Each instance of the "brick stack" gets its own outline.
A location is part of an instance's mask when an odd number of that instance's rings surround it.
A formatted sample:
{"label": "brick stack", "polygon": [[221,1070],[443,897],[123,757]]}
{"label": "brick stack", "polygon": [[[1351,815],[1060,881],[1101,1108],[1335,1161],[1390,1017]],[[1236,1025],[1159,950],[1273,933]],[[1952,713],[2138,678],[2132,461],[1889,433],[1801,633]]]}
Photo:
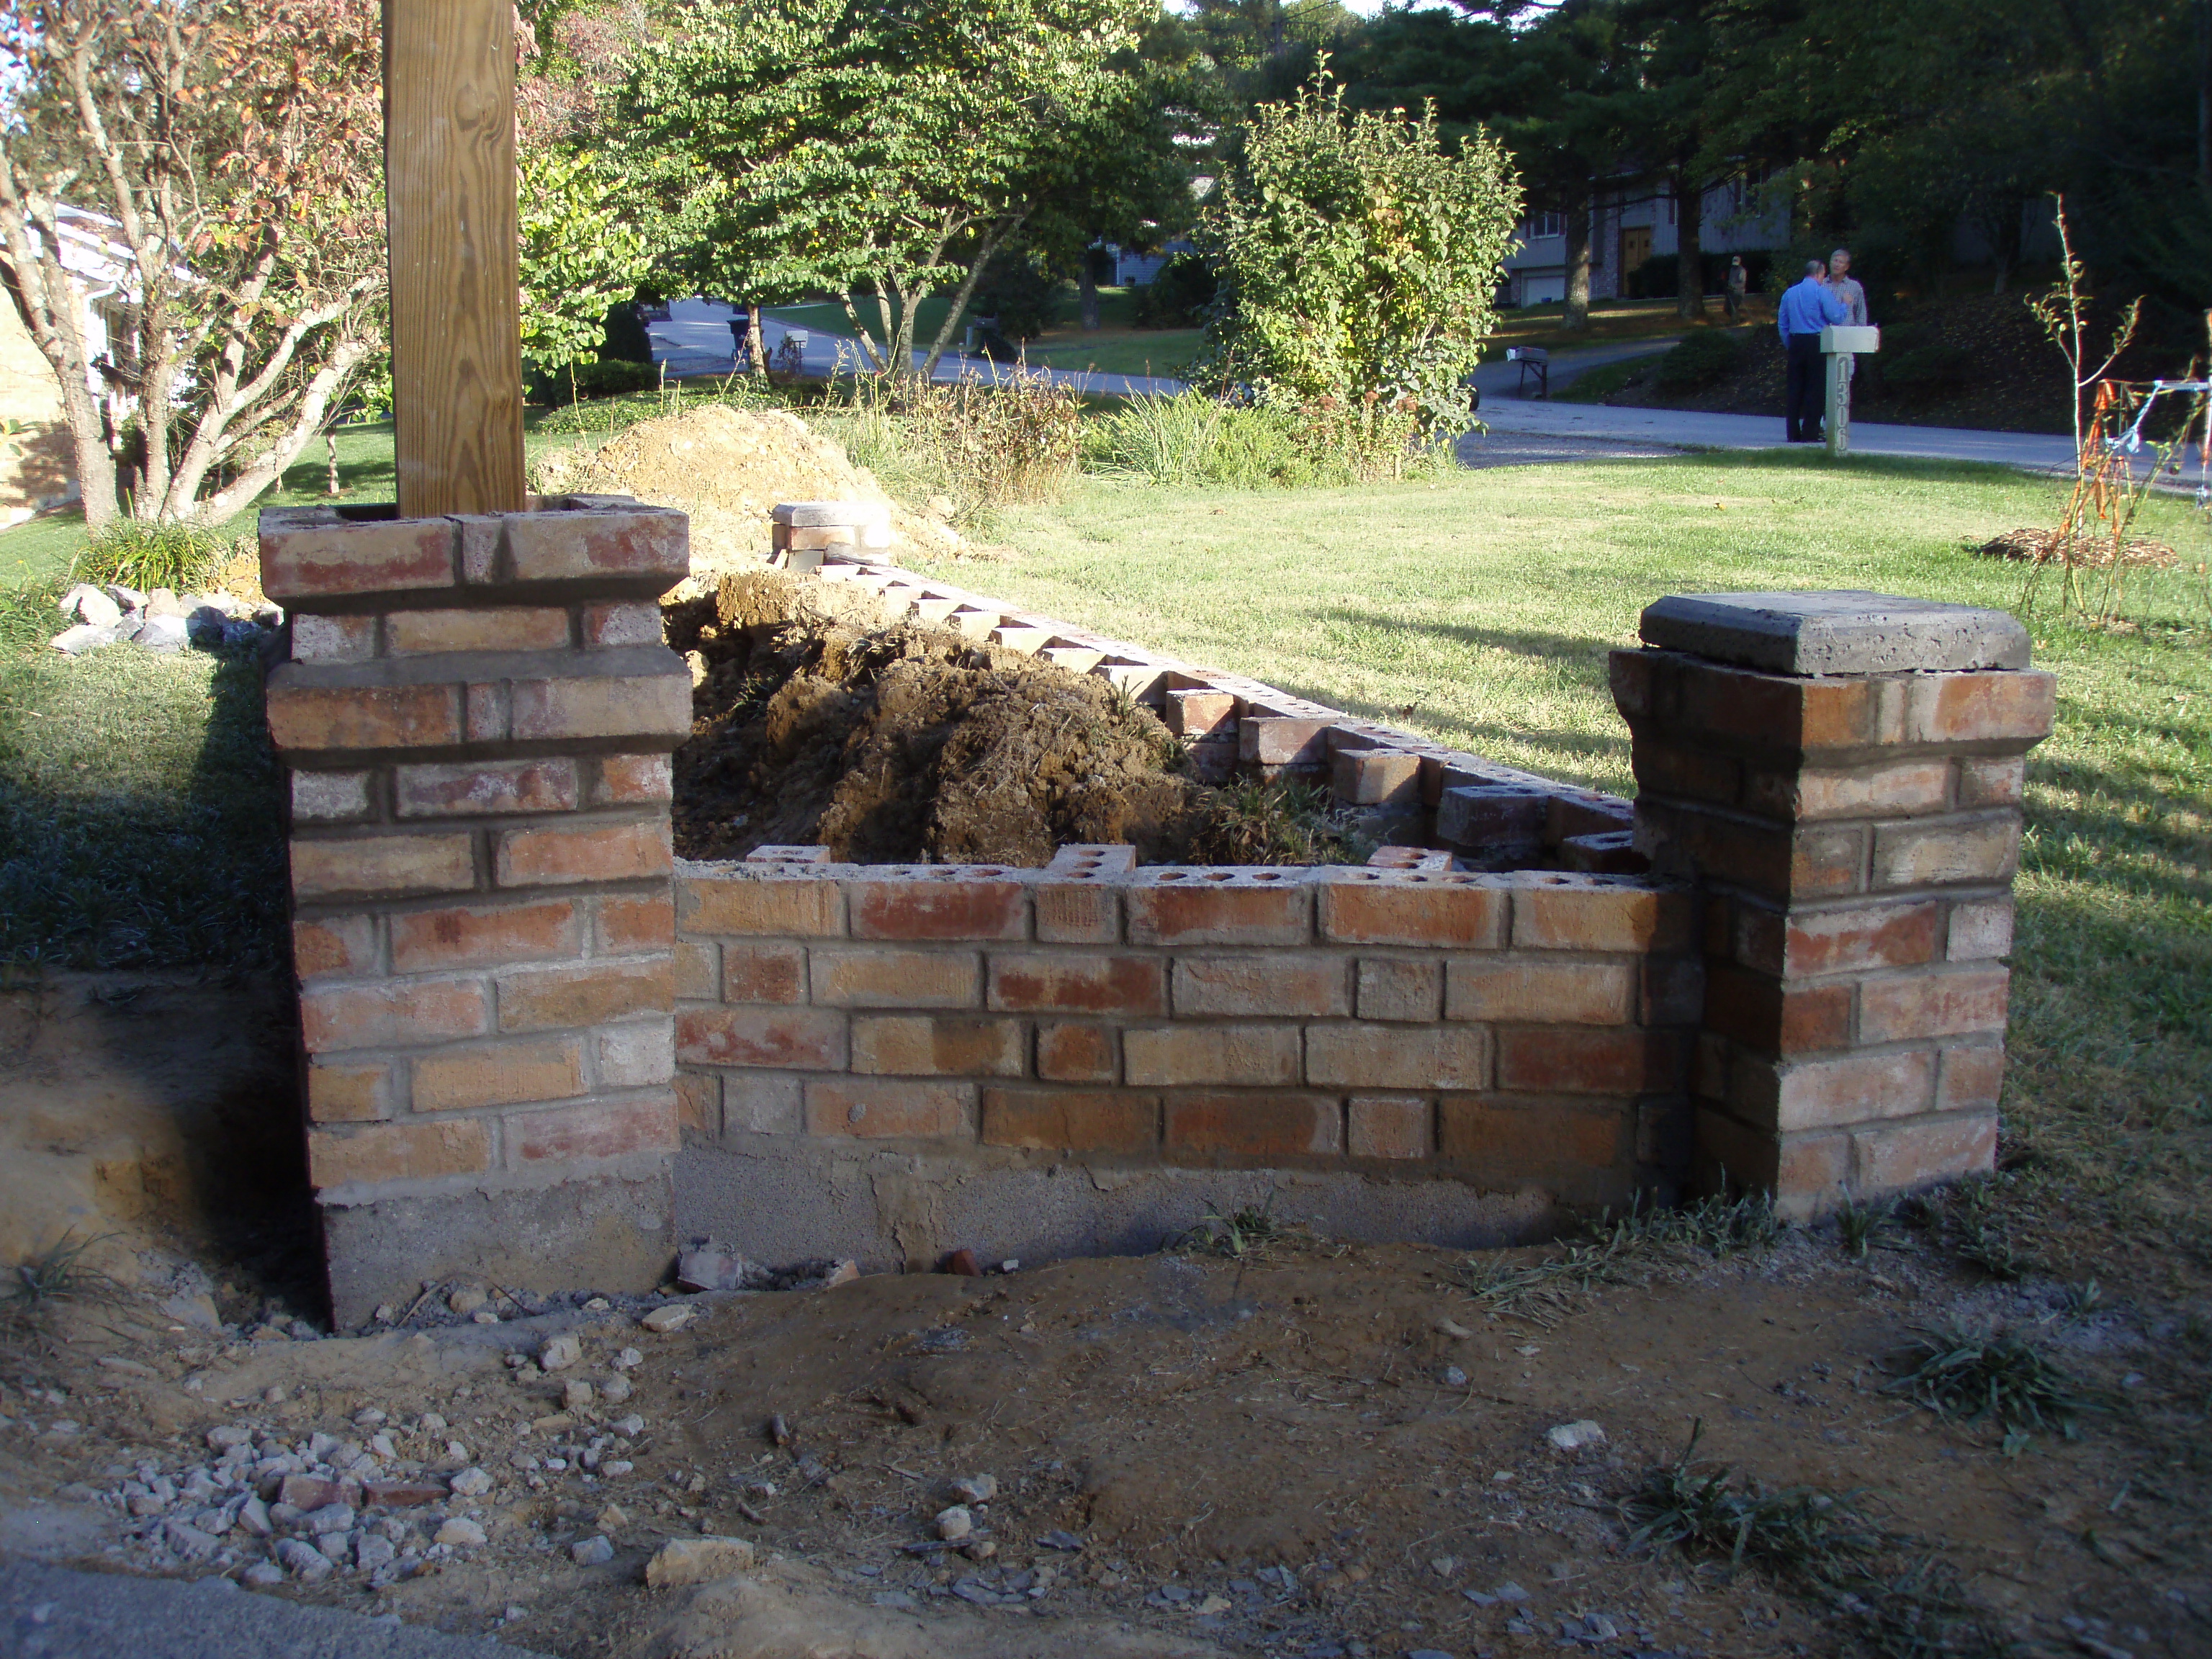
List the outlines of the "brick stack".
{"label": "brick stack", "polygon": [[325,1212],[334,1304],[344,1321],[448,1272],[516,1285],[651,1285],[669,1258],[669,1165],[678,1140],[672,1038],[670,752],[690,732],[691,688],[682,661],[663,646],[657,598],[688,570],[686,519],[621,498],[567,497],[521,514],[413,520],[326,508],[270,510],[261,519],[262,586],[290,613],[289,656],[268,682],[270,729],[291,777],[295,959],[301,990],[311,1176]]}
{"label": "brick stack", "polygon": [[1617,878],[1537,872],[1487,875],[1406,867],[1132,868],[1127,847],[1066,848],[1048,869],[830,866],[812,848],[766,848],[745,863],[679,869],[678,1052],[690,1127],[758,1164],[776,1140],[921,1151],[987,1162],[1010,1155],[1133,1166],[1341,1167],[1452,1176],[1484,1191],[1539,1190],[1576,1204],[1620,1203],[1638,1185],[1672,1188],[1689,1152],[1684,1067],[1698,1005],[1687,894]]}
{"label": "brick stack", "polygon": [[889,562],[891,534],[889,508],[885,503],[821,501],[777,504],[771,513],[771,562],[798,573],[821,569],[828,555],[835,554],[874,564]]}
{"label": "brick stack", "polygon": [[1709,989],[1697,1069],[1698,1141],[1706,1180],[1775,1188],[1786,1211],[1798,1215],[1991,1167],[1996,1146],[2025,752],[2051,730],[2054,677],[2029,669],[2026,632],[2010,615],[1863,593],[1723,595],[1662,601],[1644,612],[1644,637],[1657,648],[1613,653],[1613,695],[1634,735],[1638,844],[1659,868],[1702,882]]}

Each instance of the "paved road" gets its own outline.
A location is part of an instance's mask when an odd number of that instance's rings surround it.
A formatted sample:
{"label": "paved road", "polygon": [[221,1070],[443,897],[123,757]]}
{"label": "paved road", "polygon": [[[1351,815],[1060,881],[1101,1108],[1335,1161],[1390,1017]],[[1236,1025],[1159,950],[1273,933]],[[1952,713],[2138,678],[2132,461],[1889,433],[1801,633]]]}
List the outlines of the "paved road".
{"label": "paved road", "polygon": [[482,1638],[456,1637],[400,1623],[395,1614],[380,1618],[303,1605],[246,1591],[222,1577],[191,1581],[91,1574],[13,1559],[0,1563],[0,1659],[539,1659],[538,1656]]}

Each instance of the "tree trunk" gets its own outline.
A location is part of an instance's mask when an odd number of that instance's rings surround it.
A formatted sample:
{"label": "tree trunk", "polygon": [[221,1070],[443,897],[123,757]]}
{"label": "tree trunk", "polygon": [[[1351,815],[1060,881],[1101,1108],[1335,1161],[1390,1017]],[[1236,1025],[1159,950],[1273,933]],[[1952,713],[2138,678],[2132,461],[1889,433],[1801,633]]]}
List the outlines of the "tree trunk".
{"label": "tree trunk", "polygon": [[1588,329],[1591,281],[1591,199],[1587,189],[1576,191],[1569,199],[1565,217],[1565,290],[1562,326],[1565,331],[1577,331]]}
{"label": "tree trunk", "polygon": [[1079,325],[1084,332],[1097,332],[1101,325],[1096,264],[1091,250],[1086,247],[1080,255],[1079,284]]}
{"label": "tree trunk", "polygon": [[767,369],[762,307],[756,304],[748,307],[750,348],[749,357],[749,367],[752,378],[765,383]]}
{"label": "tree trunk", "polygon": [[945,318],[935,338],[920,373],[924,383],[932,382],[937,365],[960,324],[986,266],[997,249],[1020,228],[1026,219],[1025,211],[994,225],[982,237],[977,253],[960,286],[954,291]]}
{"label": "tree trunk", "polygon": [[1703,188],[1701,181],[1686,172],[1677,174],[1674,191],[1678,234],[1677,314],[1683,319],[1701,319],[1705,315],[1702,270],[1702,210]]}

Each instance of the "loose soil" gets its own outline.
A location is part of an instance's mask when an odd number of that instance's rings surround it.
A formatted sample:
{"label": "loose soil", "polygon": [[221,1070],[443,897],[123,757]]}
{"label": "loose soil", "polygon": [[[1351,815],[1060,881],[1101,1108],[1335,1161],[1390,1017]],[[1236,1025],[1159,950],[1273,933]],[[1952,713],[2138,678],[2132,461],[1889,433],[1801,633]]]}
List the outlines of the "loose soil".
{"label": "loose soil", "polygon": [[884,502],[890,506],[895,557],[956,556],[964,549],[963,538],[938,515],[912,511],[890,496],[870,472],[850,463],[842,446],[786,410],[750,411],[712,404],[629,428],[599,447],[559,449],[544,457],[533,470],[532,485],[540,492],[628,494],[648,503],[681,509],[690,515],[693,573],[704,575],[743,567],[769,553],[769,513],[778,503],[818,500]]}
{"label": "loose soil", "polygon": [[1351,842],[1270,797],[1210,788],[1182,772],[1179,745],[1153,714],[1097,678],[1070,672],[1030,655],[907,623],[885,623],[864,595],[837,613],[838,590],[759,571],[725,576],[714,596],[667,607],[669,641],[691,660],[696,682],[694,735],[675,755],[675,836],[679,854],[695,859],[739,858],[762,844],[826,845],[838,861],[983,863],[1037,868],[1068,843],[1130,844],[1142,863],[1257,863],[1344,858]]}

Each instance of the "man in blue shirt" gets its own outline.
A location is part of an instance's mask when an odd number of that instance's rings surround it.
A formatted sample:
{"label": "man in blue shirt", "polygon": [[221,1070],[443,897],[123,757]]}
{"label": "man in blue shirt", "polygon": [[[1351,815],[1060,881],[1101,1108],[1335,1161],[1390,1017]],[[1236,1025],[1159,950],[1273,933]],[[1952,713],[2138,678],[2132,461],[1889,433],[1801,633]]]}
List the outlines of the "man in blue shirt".
{"label": "man in blue shirt", "polygon": [[1824,280],[1826,265],[1816,258],[1807,262],[1802,280],[1783,295],[1778,307],[1778,325],[1788,357],[1785,402],[1785,428],[1788,442],[1819,442],[1825,400],[1826,362],[1819,344],[1823,326],[1850,323],[1849,308]]}

